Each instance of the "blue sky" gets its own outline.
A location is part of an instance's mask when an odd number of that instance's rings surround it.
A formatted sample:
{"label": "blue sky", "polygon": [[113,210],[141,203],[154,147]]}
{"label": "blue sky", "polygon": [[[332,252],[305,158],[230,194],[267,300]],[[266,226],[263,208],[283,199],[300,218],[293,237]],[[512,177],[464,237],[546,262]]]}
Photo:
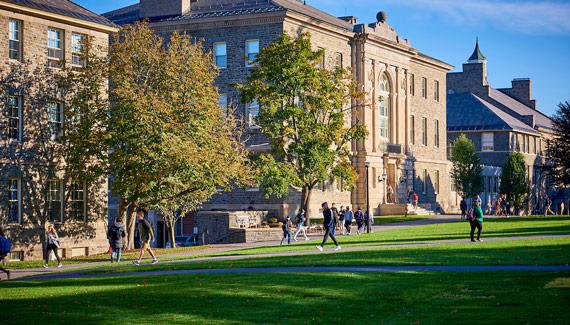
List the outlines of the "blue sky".
{"label": "blue sky", "polygon": [[[309,4],[337,16],[352,15],[358,17],[360,23],[369,23],[375,21],[376,13],[381,10],[388,12],[388,23],[394,27],[401,37],[411,39],[412,46],[429,55],[447,62],[459,69],[473,51],[475,40],[479,36],[482,51],[488,58],[489,79],[493,87],[500,88],[509,87],[513,78],[531,78],[533,82],[533,97],[537,100],[540,110],[548,114],[554,113],[559,102],[570,100],[570,7],[570,1],[552,0],[547,1],[511,0],[366,0],[306,0]],[[101,13],[138,2],[138,0],[115,0],[111,1],[91,0],[76,0],[76,2],[96,12]]]}

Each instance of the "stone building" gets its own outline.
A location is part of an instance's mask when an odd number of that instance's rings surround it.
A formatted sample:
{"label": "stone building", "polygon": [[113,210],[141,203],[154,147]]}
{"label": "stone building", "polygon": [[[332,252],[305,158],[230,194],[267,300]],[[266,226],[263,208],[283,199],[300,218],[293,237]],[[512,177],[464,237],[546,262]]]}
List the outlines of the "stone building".
{"label": "stone building", "polygon": [[463,67],[463,72],[448,73],[447,84],[448,97],[447,101],[448,143],[454,141],[460,134],[464,134],[473,141],[484,165],[485,189],[481,196],[485,207],[489,200],[495,200],[499,194],[499,184],[502,168],[508,156],[514,152],[522,152],[525,158],[528,180],[533,190],[532,208],[536,211],[543,211],[549,182],[545,176],[545,168],[548,163],[548,140],[552,137],[553,127],[551,119],[539,111],[536,102],[532,97],[532,83],[530,79],[514,79],[510,88],[495,89],[491,86],[487,78],[487,58],[483,55],[477,42],[474,52]]}
{"label": "stone building", "polygon": [[[14,243],[12,259],[42,258],[42,240],[45,223],[53,224],[62,238],[61,254],[69,257],[101,253],[108,248],[106,236],[107,182],[105,178],[91,184],[71,180],[53,165],[43,163],[50,160],[39,155],[58,145],[56,138],[65,131],[64,115],[66,102],[50,102],[43,106],[37,106],[27,93],[20,89],[11,89],[2,96],[0,115],[0,224],[8,231],[8,235]],[[90,38],[93,44],[106,54],[108,46],[109,34],[117,30],[116,25],[102,16],[97,15],[67,0],[0,0],[0,75],[5,75],[21,66],[48,67],[56,72],[62,65],[80,68],[83,63],[81,53],[85,39]],[[37,136],[46,124],[37,124],[36,116],[41,116],[41,110],[46,110],[51,131],[56,130],[57,135],[48,142]]]}
{"label": "stone building", "polygon": [[[284,33],[294,36],[304,32],[310,32],[315,49],[323,49],[325,53],[324,65],[334,64],[352,69],[354,76],[368,92],[367,101],[372,108],[358,111],[359,103],[354,103],[352,120],[364,121],[371,136],[365,141],[352,144],[354,166],[359,174],[357,189],[351,192],[345,191],[343,185],[334,180],[321,184],[313,194],[310,215],[317,215],[322,201],[335,202],[339,205],[368,206],[375,215],[395,210],[387,206],[386,190],[388,183],[396,190],[398,203],[404,203],[408,189],[414,188],[420,196],[420,202],[433,209],[447,209],[451,206],[448,174],[449,164],[446,158],[446,91],[446,74],[452,67],[445,63],[427,56],[412,47],[408,40],[400,38],[387,22],[385,13],[379,14],[377,21],[371,24],[358,24],[356,17],[334,17],[299,0],[170,0],[166,1],[142,0],[138,3],[103,15],[118,24],[126,24],[148,18],[153,29],[167,39],[172,32],[187,33],[202,41],[205,48],[210,50],[221,72],[217,82],[221,94],[220,101],[221,106],[232,105],[249,123],[249,149],[254,150],[268,150],[269,146],[253,122],[261,107],[255,103],[240,104],[238,93],[230,84],[244,81],[251,69],[252,63],[261,48],[266,47]],[[276,216],[293,215],[299,206],[301,193],[292,191],[286,199],[266,199],[258,188],[236,190],[216,196],[203,208],[207,210],[254,210],[267,211]],[[406,205],[398,205],[400,213]]]}

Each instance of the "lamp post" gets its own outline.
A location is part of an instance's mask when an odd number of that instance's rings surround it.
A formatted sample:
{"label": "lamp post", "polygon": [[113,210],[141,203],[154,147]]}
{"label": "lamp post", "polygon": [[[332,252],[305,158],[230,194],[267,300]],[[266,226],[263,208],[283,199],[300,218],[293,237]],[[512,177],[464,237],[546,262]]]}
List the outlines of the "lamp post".
{"label": "lamp post", "polygon": [[369,210],[369,171],[370,163],[366,161],[365,166],[366,173],[365,176],[366,196],[366,210],[369,214],[370,213]]}

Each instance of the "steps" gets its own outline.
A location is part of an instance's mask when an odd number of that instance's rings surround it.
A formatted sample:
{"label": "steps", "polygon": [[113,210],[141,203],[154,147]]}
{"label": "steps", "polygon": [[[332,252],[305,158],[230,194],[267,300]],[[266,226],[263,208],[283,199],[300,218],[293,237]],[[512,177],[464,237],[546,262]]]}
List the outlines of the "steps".
{"label": "steps", "polygon": [[410,204],[405,205],[407,206],[408,215],[424,215],[429,216],[436,215],[438,214],[429,207],[425,206],[423,207],[419,205],[418,206],[417,208],[414,208],[414,206]]}

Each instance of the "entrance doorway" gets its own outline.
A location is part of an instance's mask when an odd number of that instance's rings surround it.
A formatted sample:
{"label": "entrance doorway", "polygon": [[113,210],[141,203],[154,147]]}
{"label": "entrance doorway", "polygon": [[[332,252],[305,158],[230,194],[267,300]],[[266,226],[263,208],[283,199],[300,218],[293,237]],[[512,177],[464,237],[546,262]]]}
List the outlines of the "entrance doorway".
{"label": "entrance doorway", "polygon": [[393,195],[392,193],[391,197],[387,198],[389,204],[390,203],[397,203],[396,197],[397,195],[396,194],[398,190],[396,186],[396,169],[394,164],[388,164],[387,173],[387,181],[386,179],[387,185],[387,189],[389,184],[390,185],[393,191]]}

